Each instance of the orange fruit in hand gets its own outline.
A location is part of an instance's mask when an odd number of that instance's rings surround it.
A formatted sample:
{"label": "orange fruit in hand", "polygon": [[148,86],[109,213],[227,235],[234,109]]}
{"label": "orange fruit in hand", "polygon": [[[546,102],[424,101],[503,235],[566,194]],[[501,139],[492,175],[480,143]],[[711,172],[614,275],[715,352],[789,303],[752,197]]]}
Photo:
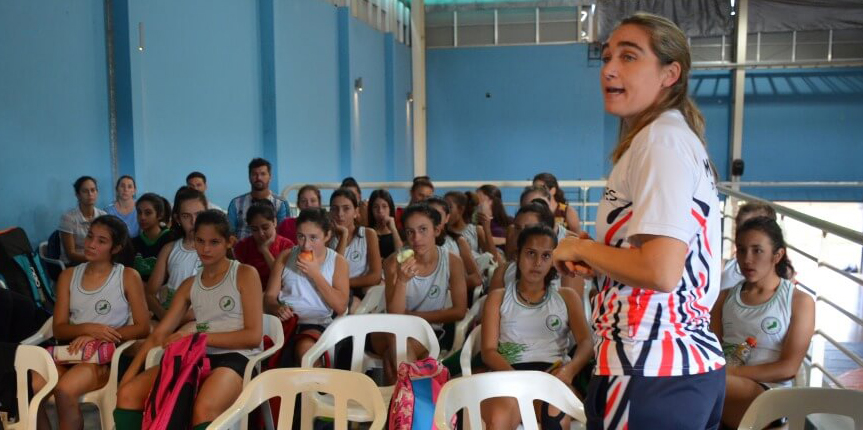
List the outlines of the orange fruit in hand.
{"label": "orange fruit in hand", "polygon": [[314,257],[313,251],[308,250],[304,250],[302,251],[301,251],[299,256],[300,260],[304,261],[305,262],[309,262],[313,261]]}

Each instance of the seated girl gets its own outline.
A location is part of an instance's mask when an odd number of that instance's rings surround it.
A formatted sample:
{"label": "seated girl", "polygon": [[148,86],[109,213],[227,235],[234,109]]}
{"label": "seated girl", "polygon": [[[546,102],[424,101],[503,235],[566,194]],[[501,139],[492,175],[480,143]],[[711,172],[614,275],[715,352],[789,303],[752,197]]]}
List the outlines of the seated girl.
{"label": "seated girl", "polygon": [[447,251],[459,257],[464,267],[466,286],[469,289],[482,285],[482,279],[467,240],[462,236],[456,233],[446,230],[446,226],[451,215],[449,202],[439,197],[434,196],[427,199],[425,202],[440,213],[443,226],[439,234],[436,239],[436,244],[443,247]]}
{"label": "seated girl", "polygon": [[[353,295],[362,298],[369,287],[380,284],[382,274],[381,259],[377,234],[374,229],[360,226],[357,222],[359,212],[355,194],[347,189],[341,188],[334,191],[330,198],[330,213],[334,223],[333,229],[334,233],[327,245],[346,258],[349,266],[350,287]],[[358,305],[360,301],[354,301]]]}
{"label": "seated girl", "polygon": [[368,202],[362,199],[361,189],[357,181],[352,177],[345,177],[341,183],[340,188],[345,188],[349,190],[354,194],[358,204],[358,213],[357,224],[364,227],[369,227],[368,212]]}
{"label": "seated girl", "polygon": [[198,215],[194,225],[195,247],[203,266],[196,276],[184,280],[176,293],[168,311],[137,354],[122,379],[117,397],[117,408],[114,413],[117,430],[140,429],[142,424],[144,402],[154,384],[159,370],[158,365],[139,374],[149,349],[156,346],[165,346],[190,334],[186,332],[176,332],[190,308],[194,311],[197,331],[206,333],[207,355],[210,361],[211,371],[199,388],[194,402],[191,424],[195,430],[203,429],[234,402],[243,389],[243,375],[250,356],[259,352],[262,339],[262,290],[258,276],[253,267],[228,259],[227,254],[234,241],[226,215],[218,210],[207,210]]}
{"label": "seated girl", "polygon": [[563,224],[565,228],[577,234],[581,232],[579,217],[575,210],[568,204],[563,191],[558,184],[557,178],[550,173],[539,173],[533,179],[534,186],[541,185],[546,187],[549,191],[551,195],[551,204],[550,208],[554,213],[556,223]]}
{"label": "seated girl", "polygon": [[[148,317],[141,278],[136,271],[123,265],[131,263],[132,251],[125,223],[114,215],[103,215],[93,220],[85,239],[83,253],[87,261],[75,267],[64,270],[58,279],[53,324],[54,337],[59,343],[68,345],[68,351],[74,354],[80,351],[91,341],[118,343],[146,337],[149,332]],[[99,389],[107,383],[111,366],[91,363],[57,365],[60,380],[53,391],[61,430],[83,428],[83,420],[78,401],[81,395]],[[38,429],[51,429],[44,407],[39,410]],[[32,385],[36,391],[45,385],[45,381],[38,373],[33,373]]]}
{"label": "seated girl", "polygon": [[490,184],[486,184],[477,189],[476,193],[478,200],[477,223],[482,225],[486,222],[490,224],[490,228],[493,236],[493,241],[495,246],[503,245],[505,241],[506,229],[511,223],[511,219],[507,213],[502,201],[502,195],[499,188]]}
{"label": "seated girl", "polygon": [[[557,244],[556,236],[547,226],[536,224],[526,228],[519,234],[516,277],[503,285],[500,278],[495,280],[502,285],[489,292],[483,312],[482,325],[481,353],[484,364],[493,371],[518,370],[534,370],[550,372],[572,389],[577,377],[593,355],[591,334],[586,321],[580,297],[571,289],[554,287],[551,282],[557,275],[552,265],[552,253]],[[481,407],[482,418],[490,429],[515,429],[522,421],[515,398],[495,398],[482,402]],[[543,429],[569,429],[569,419],[553,407],[543,403],[539,415]],[[566,354],[570,348],[570,334],[575,338],[576,346],[571,357]]]}
{"label": "seated girl", "polygon": [[752,336],[757,341],[743,366],[726,366],[726,387],[722,421],[724,425],[736,428],[752,401],[765,390],[775,387],[788,386],[796,374],[806,353],[814,331],[815,315],[815,303],[811,296],[797,289],[786,276],[793,271],[788,260],[786,247],[781,229],[774,219],[767,217],[755,217],[738,227],[735,240],[738,264],[745,279],[732,289],[721,291],[712,312],[711,328],[721,341],[728,357],[736,347]]}
{"label": "seated girl", "polygon": [[[541,185],[526,187],[521,194],[520,199],[520,206],[523,206],[531,202],[538,201],[544,202],[551,211],[552,203],[552,197],[548,189]],[[553,229],[557,236],[559,241],[568,235],[577,236],[574,232],[567,230],[563,223],[559,222],[555,218],[554,222]]]}
{"label": "seated girl", "polygon": [[[409,205],[415,204],[423,201],[430,197],[434,194],[435,188],[429,176],[418,176],[413,178],[412,185],[409,191],[410,200],[409,201]],[[400,207],[396,209],[396,220],[398,231],[403,232],[403,225],[401,224],[403,217],[404,208]]]}
{"label": "seated girl", "polygon": [[[443,226],[440,212],[426,203],[419,203],[406,208],[402,218],[407,242],[414,254],[402,262],[398,262],[398,253],[391,256],[385,261],[386,299],[387,313],[413,315],[426,319],[441,339],[441,350],[452,348],[454,323],[462,319],[467,311],[464,267],[460,258],[436,244],[436,238],[442,234]],[[372,336],[374,351],[383,355],[385,379],[390,383],[395,382],[396,370],[394,336]],[[428,351],[417,341],[409,338],[408,360],[413,361],[428,355]]]}
{"label": "seated girl", "polygon": [[284,251],[293,247],[294,242],[278,234],[275,229],[277,221],[276,212],[271,202],[265,199],[253,204],[247,211],[245,216],[252,235],[238,242],[234,248],[234,257],[242,263],[250,265],[256,269],[259,275],[262,285],[267,285],[271,270],[277,257]]}
{"label": "seated girl", "polygon": [[[521,207],[517,213],[509,229],[505,247],[509,263],[503,264],[498,267],[492,277],[489,290],[499,288],[516,281],[517,273],[518,243],[521,233],[531,227],[539,225],[550,229],[554,220],[553,215],[544,203],[533,202]],[[564,277],[556,277],[551,281],[553,286],[571,288],[582,298],[585,284],[583,277],[562,276]],[[555,233],[556,240],[560,240],[559,235]]]}
{"label": "seated girl", "polygon": [[[162,319],[165,315],[177,290],[183,281],[197,274],[201,266],[201,262],[195,249],[193,229],[198,215],[208,208],[208,203],[203,193],[188,187],[181,187],[175,194],[172,218],[172,234],[179,238],[161,249],[147,284],[147,303],[156,320]],[[192,320],[191,311],[185,320]]]}
{"label": "seated girl", "polygon": [[144,282],[147,282],[153,270],[160,252],[164,246],[173,240],[173,235],[167,226],[170,221],[171,206],[165,198],[153,193],[146,193],[139,198],[136,205],[139,228],[139,235],[132,239],[135,252],[134,268],[138,271]]}
{"label": "seated girl", "polygon": [[[297,196],[297,207],[300,211],[311,208],[320,208],[322,199],[320,191],[315,185],[305,185],[299,189]],[[288,217],[278,224],[277,231],[278,234],[296,243],[296,222],[297,218],[293,217]]]}
{"label": "seated girl", "polygon": [[[776,216],[775,210],[770,206],[766,204],[758,202],[747,202],[738,208],[735,218],[735,228],[741,226],[750,219],[761,216],[768,217],[775,220]],[[741,271],[736,257],[732,257],[724,263],[720,285],[721,290],[729,289],[734,287],[745,279]],[[793,277],[793,274],[789,274],[789,278]]]}
{"label": "seated girl", "polygon": [[130,238],[139,235],[139,227],[137,221],[136,205],[135,204],[136,184],[133,177],[127,175],[123,175],[117,181],[115,185],[115,201],[104,209],[107,214],[116,216],[122,220],[127,226]]}
{"label": "seated girl", "polygon": [[485,229],[478,225],[470,222],[469,216],[474,213],[476,196],[469,192],[461,192],[451,191],[445,194],[444,199],[450,204],[450,215],[447,219],[446,227],[447,231],[457,234],[465,238],[471,251],[475,256],[487,252],[494,255],[496,250],[493,240],[488,240],[491,236]]}
{"label": "seated girl", "polygon": [[77,201],[76,206],[62,215],[58,229],[61,242],[61,260],[68,265],[74,265],[88,261],[84,255],[84,242],[89,230],[90,222],[98,217],[107,214],[103,211],[95,207],[98,197],[98,188],[96,180],[89,176],[81,176],[73,184]]}
{"label": "seated girl", "polygon": [[380,254],[382,259],[384,259],[403,247],[403,242],[399,233],[395,220],[396,213],[394,203],[392,197],[389,192],[384,189],[374,190],[369,199],[369,206],[367,218],[370,220],[370,227],[374,229],[378,237]]}
{"label": "seated girl", "polygon": [[331,236],[331,223],[329,217],[322,208],[310,208],[302,211],[297,219],[297,246],[282,252],[278,257],[271,272],[265,297],[266,312],[278,316],[283,322],[296,315],[298,319],[298,335],[292,337],[294,355],[287,363],[298,364],[306,351],[311,348],[336,315],[343,314],[347,309],[349,293],[348,263],[345,258],[325,245]]}
{"label": "seated girl", "polygon": [[[529,202],[520,206],[513,220],[513,222],[507,230],[507,235],[504,248],[506,255],[507,261],[514,261],[517,257],[517,241],[520,234],[528,225],[541,224],[549,228],[553,228],[554,224],[554,217],[548,207],[541,203],[537,202]],[[559,234],[555,236],[560,240]]]}

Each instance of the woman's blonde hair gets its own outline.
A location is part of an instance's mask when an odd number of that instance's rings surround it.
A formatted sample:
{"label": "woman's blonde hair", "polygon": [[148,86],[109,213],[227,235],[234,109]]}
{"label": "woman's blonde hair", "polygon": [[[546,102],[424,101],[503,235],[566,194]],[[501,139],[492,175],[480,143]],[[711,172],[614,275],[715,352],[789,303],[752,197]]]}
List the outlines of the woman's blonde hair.
{"label": "woman's blonde hair", "polygon": [[665,66],[677,62],[680,66],[680,75],[677,81],[665,91],[660,96],[650,107],[637,115],[626,125],[621,119],[620,134],[620,140],[611,155],[612,162],[616,163],[629,148],[636,134],[667,110],[676,109],[682,113],[688,125],[706,147],[706,141],[704,137],[704,118],[699,110],[688,94],[689,73],[691,69],[691,58],[688,41],[684,33],[671,21],[661,16],[645,13],[637,13],[622,20],[618,27],[629,24],[638,26],[647,32],[650,38],[650,48],[658,58],[661,65]]}

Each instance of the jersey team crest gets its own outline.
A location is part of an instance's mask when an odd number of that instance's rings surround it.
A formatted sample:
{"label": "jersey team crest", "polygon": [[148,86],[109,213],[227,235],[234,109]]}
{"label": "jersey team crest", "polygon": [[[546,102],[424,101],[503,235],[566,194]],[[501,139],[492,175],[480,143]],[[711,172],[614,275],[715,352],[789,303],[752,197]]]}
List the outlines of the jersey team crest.
{"label": "jersey team crest", "polygon": [[781,322],[776,317],[768,316],[762,320],[761,325],[762,330],[767,334],[771,335],[776,334],[781,330],[782,326]]}
{"label": "jersey team crest", "polygon": [[432,285],[429,289],[427,295],[428,298],[432,298],[432,299],[436,298],[440,295],[441,289],[440,287],[436,285]]}
{"label": "jersey team crest", "polygon": [[109,313],[111,309],[111,305],[109,301],[102,299],[104,300],[99,300],[95,305],[95,310],[97,314],[101,315],[105,315]]}
{"label": "jersey team crest", "polygon": [[546,319],[545,323],[547,328],[551,331],[555,331],[559,330],[562,326],[562,321],[559,316],[555,314],[550,314]]}
{"label": "jersey team crest", "polygon": [[235,306],[235,301],[229,296],[224,296],[220,299],[219,304],[219,306],[222,310],[227,312],[233,310]]}

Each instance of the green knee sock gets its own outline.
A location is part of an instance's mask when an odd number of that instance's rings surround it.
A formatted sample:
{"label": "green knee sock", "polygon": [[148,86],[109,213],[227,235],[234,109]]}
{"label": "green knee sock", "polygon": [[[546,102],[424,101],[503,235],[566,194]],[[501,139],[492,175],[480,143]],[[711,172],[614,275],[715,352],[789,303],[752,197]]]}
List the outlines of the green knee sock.
{"label": "green knee sock", "polygon": [[142,428],[143,414],[143,410],[132,410],[116,408],[113,413],[116,430],[139,430]]}
{"label": "green knee sock", "polygon": [[204,430],[213,422],[203,422],[205,423],[201,423],[193,427],[193,430]]}

